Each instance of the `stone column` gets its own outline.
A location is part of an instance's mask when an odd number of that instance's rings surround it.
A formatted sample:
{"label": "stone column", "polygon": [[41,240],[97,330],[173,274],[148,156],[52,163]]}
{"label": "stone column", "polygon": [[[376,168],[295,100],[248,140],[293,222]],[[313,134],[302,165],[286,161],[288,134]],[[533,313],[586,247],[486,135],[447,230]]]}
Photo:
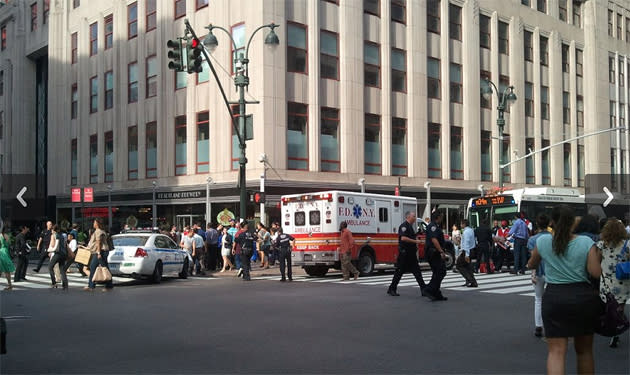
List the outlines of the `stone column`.
{"label": "stone column", "polygon": [[[573,138],[578,136],[577,110],[577,87],[576,64],[576,46],[575,41],[571,41],[569,48],[569,75],[570,109],[570,118],[571,123],[570,130],[570,137]],[[579,186],[578,150],[578,141],[576,140],[571,143],[571,164],[572,186]],[[572,7],[572,3],[571,1],[569,6]]]}
{"label": "stone column", "polygon": [[381,79],[381,172],[383,176],[391,176],[392,168],[392,96],[391,71],[391,29],[392,25],[391,16],[391,1],[381,1],[380,35]]}
{"label": "stone column", "polygon": [[[524,41],[523,20],[519,17],[514,17],[510,23],[509,69],[510,79],[510,84],[514,86],[514,91],[517,96],[517,100],[510,105],[509,117],[506,113],[506,128],[509,132],[510,138],[510,150],[526,150],[525,139],[525,130],[526,126],[525,115],[525,89],[524,58],[523,39]],[[510,165],[511,177],[511,184],[523,184],[525,181],[526,162],[524,161]],[[513,157],[510,151],[508,159]]]}
{"label": "stone column", "polygon": [[441,26],[440,50],[441,52],[440,60],[441,80],[441,135],[440,139],[441,147],[442,180],[446,180],[450,179],[450,126],[451,122],[450,117],[450,51],[449,18],[449,1],[441,1]]}
{"label": "stone column", "polygon": [[463,79],[463,133],[462,152],[464,175],[465,180],[481,181],[480,146],[481,142],[480,125],[480,91],[479,26],[479,7],[478,0],[468,0],[462,10],[462,32],[463,36],[462,57]]}
{"label": "stone column", "polygon": [[[498,182],[500,171],[499,164],[500,159],[498,133],[498,128],[496,124],[496,120],[498,117],[498,112],[497,108],[498,102],[498,97],[493,93],[491,96],[491,133],[492,137],[491,142],[491,162],[493,177],[493,182]],[[491,60],[490,64],[491,74],[491,81],[498,86],[499,82],[500,74],[499,60],[500,56],[499,51],[499,41],[498,14],[495,10],[491,17]],[[513,33],[512,28],[508,31],[511,35]]]}
{"label": "stone column", "polygon": [[407,51],[407,82],[408,86],[407,99],[407,145],[408,173],[409,177],[417,177],[426,178],[428,174],[427,151],[427,74],[427,49],[426,42],[417,35],[427,35],[426,22],[426,2],[412,1],[407,3],[407,25],[406,29]]}
{"label": "stone column", "polygon": [[[534,140],[535,150],[540,150],[542,147],[543,136],[542,127],[541,82],[541,67],[540,63],[541,59],[540,42],[540,31],[538,27],[533,31],[533,77],[534,99]],[[535,182],[538,186],[543,184],[542,167],[542,153],[538,153],[534,155]]]}
{"label": "stone column", "polygon": [[[550,128],[549,132],[550,138],[550,144],[561,142],[563,139],[570,138],[563,134],[563,81],[561,47],[561,40],[558,31],[554,31],[550,34],[548,43],[549,59],[549,86]],[[564,186],[564,145],[550,148],[550,153],[549,164],[551,180],[551,185],[556,186]]]}
{"label": "stone column", "polygon": [[[309,104],[308,111],[308,145],[309,171],[320,171],[320,138],[321,128],[320,93],[320,75],[316,73],[320,69],[319,39],[319,35],[307,38],[308,44],[308,70],[311,72],[308,76],[308,100]],[[307,3],[307,13],[308,25],[319,25],[319,15],[320,1],[312,1]],[[319,34],[319,28],[315,27],[316,34]]]}

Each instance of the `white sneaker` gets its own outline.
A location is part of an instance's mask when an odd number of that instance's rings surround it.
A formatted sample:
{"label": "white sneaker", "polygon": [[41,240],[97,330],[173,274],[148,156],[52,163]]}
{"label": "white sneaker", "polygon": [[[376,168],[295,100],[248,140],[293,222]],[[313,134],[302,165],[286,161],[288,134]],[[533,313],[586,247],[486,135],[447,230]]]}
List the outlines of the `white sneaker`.
{"label": "white sneaker", "polygon": [[243,273],[243,269],[241,268],[237,271],[237,275],[235,276],[240,277],[241,277]]}

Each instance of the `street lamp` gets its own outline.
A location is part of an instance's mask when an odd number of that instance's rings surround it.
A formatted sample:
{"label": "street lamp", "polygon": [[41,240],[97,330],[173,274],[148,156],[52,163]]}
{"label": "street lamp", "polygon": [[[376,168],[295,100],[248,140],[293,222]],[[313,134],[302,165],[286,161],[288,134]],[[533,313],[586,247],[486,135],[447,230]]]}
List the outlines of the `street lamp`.
{"label": "street lamp", "polygon": [[112,216],[111,197],[112,186],[110,183],[108,186],[107,184],[108,196],[108,229],[111,233],[112,229]]}
{"label": "street lamp", "polygon": [[360,178],[357,183],[359,185],[361,189],[361,193],[365,193],[365,187],[366,179],[364,178]]}
{"label": "street lamp", "polygon": [[[263,153],[259,156],[258,161],[263,164],[263,174],[261,175],[260,182],[260,192],[263,193],[265,192],[266,170],[267,170],[268,159],[267,154]],[[260,220],[264,225],[266,217],[265,212],[265,200],[261,200],[263,201],[260,204]]]}
{"label": "street lamp", "polygon": [[[260,30],[268,27],[270,31],[265,38],[264,43],[271,48],[276,48],[279,44],[279,39],[274,30],[278,25],[271,23],[259,27],[252,33],[248,40],[244,56],[241,52],[236,58],[235,65],[237,69],[236,75],[234,79],[235,84],[238,88],[239,94],[238,106],[239,105],[238,131],[239,145],[241,152],[239,160],[239,177],[240,199],[240,217],[242,220],[246,219],[247,213],[246,164],[247,164],[246,151],[246,142],[247,138],[245,122],[246,110],[245,90],[249,85],[249,79],[247,67],[249,62],[248,55],[250,44],[255,34]],[[231,41],[235,51],[238,49],[234,40],[230,32],[222,27],[210,24],[205,28],[209,30],[207,35],[202,42],[212,53],[218,46],[218,41],[213,32],[214,29],[222,30],[227,34]]]}
{"label": "street lamp", "polygon": [[503,132],[505,124],[504,113],[507,105],[513,103],[517,98],[514,92],[514,86],[507,86],[501,93],[495,84],[493,83],[486,77],[481,82],[481,93],[487,101],[495,91],[498,97],[498,103],[497,107],[498,113],[497,124],[499,132],[499,188],[503,188],[503,143]]}
{"label": "street lamp", "polygon": [[209,176],[206,181],[207,181],[206,188],[206,225],[211,223],[212,222],[211,217],[212,219],[211,214],[210,191],[210,185],[214,183],[213,179]]}
{"label": "street lamp", "polygon": [[157,183],[156,181],[152,181],[153,190],[152,201],[152,227],[154,230],[157,226],[157,216],[156,197]]}

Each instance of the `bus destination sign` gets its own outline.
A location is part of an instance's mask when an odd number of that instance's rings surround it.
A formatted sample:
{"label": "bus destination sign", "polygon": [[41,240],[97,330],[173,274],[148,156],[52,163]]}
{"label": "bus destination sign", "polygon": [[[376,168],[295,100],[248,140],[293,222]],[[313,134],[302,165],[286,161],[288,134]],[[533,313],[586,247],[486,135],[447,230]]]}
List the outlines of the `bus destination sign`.
{"label": "bus destination sign", "polygon": [[498,205],[503,205],[507,203],[508,204],[512,201],[511,197],[501,196],[485,196],[487,197],[482,197],[474,200],[473,205],[475,207],[491,206]]}

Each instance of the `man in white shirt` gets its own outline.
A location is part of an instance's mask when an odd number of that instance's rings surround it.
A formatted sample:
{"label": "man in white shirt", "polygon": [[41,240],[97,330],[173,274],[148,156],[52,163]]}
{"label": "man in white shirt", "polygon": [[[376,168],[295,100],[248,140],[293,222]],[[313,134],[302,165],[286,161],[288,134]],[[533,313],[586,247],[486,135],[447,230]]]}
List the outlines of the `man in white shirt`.
{"label": "man in white shirt", "polygon": [[203,263],[203,259],[205,252],[205,244],[202,237],[193,230],[187,227],[187,232],[186,236],[183,236],[181,244],[182,248],[186,249],[193,258],[193,263],[190,267],[190,274],[192,275],[195,270],[197,275],[201,275],[203,273],[201,264]]}
{"label": "man in white shirt", "polygon": [[476,247],[475,235],[473,229],[469,227],[469,223],[468,220],[462,220],[462,236],[459,256],[456,261],[456,268],[465,279],[466,283],[462,286],[477,287],[478,285],[474,276],[472,264],[470,258],[470,251]]}

